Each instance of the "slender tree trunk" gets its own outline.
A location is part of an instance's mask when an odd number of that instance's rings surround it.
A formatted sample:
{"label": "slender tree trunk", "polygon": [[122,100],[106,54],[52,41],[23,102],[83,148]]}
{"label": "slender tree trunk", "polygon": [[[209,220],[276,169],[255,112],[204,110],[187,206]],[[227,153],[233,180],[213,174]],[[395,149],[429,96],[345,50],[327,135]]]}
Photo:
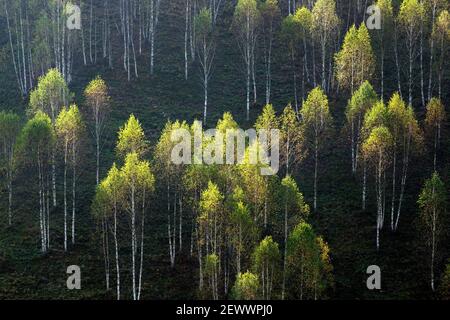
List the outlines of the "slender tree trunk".
{"label": "slender tree trunk", "polygon": [[425,106],[425,102],[424,87],[424,79],[423,60],[423,21],[421,21],[420,30],[420,73],[421,91],[422,107],[424,110]]}
{"label": "slender tree trunk", "polygon": [[[432,231],[431,250],[431,266],[430,271],[431,283],[431,287],[433,291],[435,290],[434,281],[434,263],[435,259],[436,241],[436,236],[435,238],[436,232],[436,209],[434,206],[433,210],[432,227]],[[434,188],[433,191],[434,193]]]}
{"label": "slender tree trunk", "polygon": [[297,85],[297,79],[295,63],[295,55],[294,50],[295,49],[291,48],[291,54],[293,74],[294,95],[295,108],[297,115],[298,113],[298,102]]}
{"label": "slender tree trunk", "polygon": [[363,179],[362,196],[362,210],[365,211],[366,209],[366,197],[367,179],[367,173],[366,162],[367,161],[363,160]]}
{"label": "slender tree trunk", "polygon": [[318,209],[317,208],[317,187],[318,169],[318,139],[316,136],[315,141],[315,160],[314,179],[314,210]]}
{"label": "slender tree trunk", "polygon": [[189,7],[190,5],[189,0],[185,0],[185,27],[184,44],[184,48],[185,68],[185,80],[188,80],[188,39],[189,23],[190,19],[189,18]]}
{"label": "slender tree trunk", "polygon": [[140,262],[139,275],[138,296],[137,300],[140,300],[142,284],[143,265],[144,253],[144,240],[145,220],[145,188],[143,191],[142,212],[141,233],[140,255]]}
{"label": "slender tree trunk", "polygon": [[73,164],[72,172],[72,244],[75,244],[75,234],[76,214],[76,153],[77,151],[75,145],[75,141],[74,143],[72,153],[72,166]]}
{"label": "slender tree trunk", "polygon": [[394,231],[394,219],[395,205],[395,201],[396,181],[396,162],[397,156],[396,147],[394,146],[393,160],[393,164],[392,183],[392,190],[391,209],[391,230]]}
{"label": "slender tree trunk", "polygon": [[397,74],[397,79],[398,89],[400,96],[402,96],[401,85],[400,69],[398,53],[398,38],[397,31],[394,31],[394,51],[395,59]]}
{"label": "slender tree trunk", "polygon": [[115,251],[116,271],[116,282],[117,296],[117,300],[120,300],[120,276],[119,255],[118,243],[117,234],[117,204],[115,200],[114,207],[114,234],[113,232],[115,247]]}
{"label": "slender tree trunk", "polygon": [[287,201],[286,199],[284,214],[284,251],[283,270],[283,274],[282,293],[282,300],[286,299],[285,298],[285,286],[286,281],[287,261],[287,248],[288,228],[288,221],[287,210],[288,212],[287,205]]}
{"label": "slender tree trunk", "polygon": [[409,161],[410,143],[411,137],[409,132],[407,139],[406,137],[406,140],[403,161],[402,174],[400,191],[399,200],[397,211],[397,215],[394,230],[397,230],[400,216],[401,212],[402,204],[404,193],[404,191],[406,183],[408,166]]}
{"label": "slender tree trunk", "polygon": [[413,39],[409,39],[409,79],[408,84],[409,100],[408,100],[410,105],[412,105],[412,78],[413,60],[413,59],[412,40]]}
{"label": "slender tree trunk", "polygon": [[131,189],[131,222],[132,240],[131,238],[132,246],[132,284],[133,300],[137,300],[136,279],[136,262],[135,264],[136,256],[136,229],[135,224],[136,224],[135,220],[136,216],[135,201],[135,193],[134,186],[132,186]]}
{"label": "slender tree trunk", "polygon": [[67,147],[68,142],[66,140],[65,144],[64,153],[64,251],[67,251],[67,161],[68,145]]}

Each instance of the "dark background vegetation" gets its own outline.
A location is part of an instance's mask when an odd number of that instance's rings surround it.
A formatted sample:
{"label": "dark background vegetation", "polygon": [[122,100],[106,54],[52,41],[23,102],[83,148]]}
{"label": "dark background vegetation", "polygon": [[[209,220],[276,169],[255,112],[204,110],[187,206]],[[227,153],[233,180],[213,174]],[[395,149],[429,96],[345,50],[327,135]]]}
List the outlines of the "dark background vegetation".
{"label": "dark background vegetation", "polygon": [[[331,93],[329,97],[331,111],[334,118],[334,128],[321,158],[319,182],[318,211],[311,215],[311,221],[317,233],[323,235],[330,247],[336,286],[330,297],[336,299],[424,299],[435,298],[429,287],[427,253],[417,227],[418,210],[416,200],[424,179],[430,177],[432,170],[432,155],[427,151],[411,161],[404,206],[398,231],[393,235],[387,224],[382,232],[380,251],[375,251],[375,193],[373,181],[369,180],[367,211],[361,211],[361,176],[352,176],[349,142],[344,129],[345,120],[344,111],[349,95],[344,93]],[[78,190],[79,200],[77,243],[68,253],[63,253],[62,204],[51,211],[51,248],[47,255],[40,254],[38,216],[36,205],[37,194],[32,172],[20,170],[15,183],[14,225],[8,228],[6,221],[6,193],[1,193],[0,210],[0,299],[114,299],[114,290],[106,293],[100,236],[89,210],[95,189],[95,160],[93,154],[93,139],[88,135],[88,144],[83,156]],[[70,87],[81,110],[85,108],[82,92],[89,81],[99,73],[109,85],[112,104],[105,135],[101,172],[103,176],[115,159],[114,148],[118,129],[132,112],[139,119],[153,147],[167,119],[181,119],[189,121],[202,117],[203,94],[197,65],[190,66],[190,81],[184,81],[184,17],[182,0],[163,0],[156,49],[154,77],[149,78],[148,47],[139,58],[139,78],[128,82],[120,61],[121,43],[119,38],[114,41],[115,60],[113,70],[108,69],[106,61],[99,60],[96,65],[83,66],[80,55],[74,69],[74,78]],[[146,224],[143,299],[197,299],[198,274],[196,258],[190,257],[188,250],[178,255],[175,268],[171,270],[167,240],[166,212],[162,201],[157,201],[154,196]],[[212,127],[225,111],[230,111],[242,127],[251,126],[262,108],[262,104],[251,107],[251,121],[245,122],[245,84],[241,66],[241,58],[230,29],[234,1],[226,1],[224,11],[218,23],[219,34],[214,69],[210,84],[208,118],[207,126]],[[5,22],[0,19],[0,109],[11,109],[26,117],[27,97],[21,98],[10,60]],[[273,61],[273,103],[279,113],[292,99],[292,77],[285,46],[276,38]],[[297,172],[297,181],[308,203],[313,203],[313,162],[306,159]],[[440,172],[446,184],[450,186],[449,138],[447,126],[444,131],[444,142],[439,158],[441,163]],[[366,268],[374,263],[382,269],[382,291],[369,291],[366,287]],[[82,272],[82,290],[66,290],[66,267],[73,264],[80,265]],[[443,261],[450,257],[450,247],[448,238],[442,240],[437,275],[443,270]],[[264,81],[261,57],[258,66],[258,91],[260,104],[264,101]],[[386,92],[390,95],[396,89],[394,68],[387,70]],[[123,294],[128,295],[130,283],[126,264],[122,264]],[[419,100],[418,81],[414,93],[416,110],[422,122],[423,116]],[[449,111],[448,81],[444,79],[444,103]],[[272,213],[272,222],[282,218],[279,213]],[[373,80],[374,87],[378,89],[378,80]],[[450,224],[446,224],[445,230],[447,235]],[[189,239],[186,233],[185,247]]]}

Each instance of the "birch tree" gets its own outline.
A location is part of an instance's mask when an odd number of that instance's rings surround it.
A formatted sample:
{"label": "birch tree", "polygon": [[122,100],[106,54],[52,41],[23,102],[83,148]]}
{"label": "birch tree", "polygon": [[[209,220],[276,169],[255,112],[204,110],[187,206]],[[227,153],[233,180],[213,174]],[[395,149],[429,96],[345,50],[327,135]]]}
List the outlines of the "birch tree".
{"label": "birch tree", "polygon": [[[303,44],[302,63],[302,73],[301,80],[302,78],[301,92],[301,96],[302,102],[305,98],[306,90],[306,86],[310,81],[310,73],[308,65],[308,46],[307,44],[310,40],[312,32],[312,23],[313,19],[312,12],[306,7],[304,6],[296,10],[294,17],[294,19],[297,25],[300,38]],[[313,62],[313,70],[315,70],[314,60]],[[314,76],[314,87],[315,85],[315,73]],[[314,47],[313,49],[313,56],[314,54]],[[297,113],[299,111],[296,109]]]}
{"label": "birch tree", "polygon": [[349,91],[353,94],[355,87],[359,87],[363,82],[371,79],[375,68],[375,62],[372,49],[370,36],[366,27],[365,24],[362,24],[358,29],[353,25],[346,34],[342,48],[335,56],[335,62],[336,76],[340,87]]}
{"label": "birch tree", "polygon": [[[32,113],[42,111],[50,117],[52,126],[55,126],[56,119],[62,107],[68,104],[70,97],[69,90],[62,74],[56,69],[50,69],[46,74],[39,79],[37,87],[31,92],[29,106]],[[56,189],[56,166],[55,155],[56,151],[54,148],[52,155],[52,191],[53,207],[57,206]]]}
{"label": "birch tree", "polygon": [[202,76],[202,82],[204,90],[204,101],[203,122],[206,123],[208,100],[208,86],[210,77],[212,72],[212,68],[215,55],[215,46],[212,25],[212,13],[210,9],[203,8],[195,18],[194,21],[196,31],[197,49]]}
{"label": "birch tree", "polygon": [[322,68],[322,89],[327,92],[329,88],[327,87],[326,66],[326,62],[327,50],[330,44],[331,40],[333,40],[337,28],[339,24],[339,19],[336,13],[336,5],[334,0],[318,0],[314,5],[312,12],[313,19],[312,20],[312,26],[314,34],[316,40],[319,44],[321,48],[322,59],[321,64]]}
{"label": "birch tree", "polygon": [[[386,124],[390,130],[393,140],[392,150],[393,154],[392,159],[393,174],[392,177],[392,192],[391,215],[391,229],[396,232],[400,217],[410,158],[414,153],[418,153],[422,150],[423,142],[422,132],[420,128],[413,109],[411,106],[407,107],[398,93],[395,93],[389,102],[388,106],[389,120]],[[400,177],[400,189],[398,201],[397,214],[394,213],[396,197],[396,178],[397,152],[401,155],[402,168]]]}
{"label": "birch tree", "polygon": [[282,39],[285,43],[287,47],[287,52],[289,55],[293,78],[294,100],[294,104],[296,112],[298,112],[298,105],[299,107],[297,88],[297,71],[296,62],[297,60],[296,55],[298,47],[298,43],[300,39],[300,25],[292,14],[283,19],[281,27],[281,31]]}
{"label": "birch tree", "polygon": [[436,20],[440,10],[443,8],[444,1],[440,0],[431,0],[428,4],[429,8],[431,12],[431,18],[430,22],[431,28],[430,42],[429,67],[428,90],[427,101],[430,101],[432,97],[432,90],[433,68],[433,61],[435,54],[434,49],[435,51],[435,30]]}
{"label": "birch tree", "polygon": [[283,203],[284,219],[284,249],[283,270],[282,299],[285,299],[286,286],[288,245],[288,236],[295,225],[308,216],[310,210],[309,206],[305,203],[303,195],[300,191],[294,179],[290,176],[286,176],[281,182]]}
{"label": "birch tree", "polygon": [[260,286],[258,275],[252,273],[248,271],[247,272],[238,274],[236,280],[235,284],[233,288],[233,297],[237,300],[257,300],[259,297],[258,293]]}
{"label": "birch tree", "polygon": [[91,212],[96,222],[97,227],[101,228],[99,232],[101,236],[102,246],[102,250],[104,266],[105,276],[105,282],[106,290],[109,291],[110,289],[110,259],[109,236],[109,222],[111,210],[111,205],[106,185],[104,185],[104,180],[102,180],[100,184],[96,188],[96,192],[92,204],[91,208]]}
{"label": "birch tree", "polygon": [[206,255],[204,260],[205,270],[205,275],[209,281],[208,280],[209,289],[211,293],[212,300],[219,300],[218,285],[219,267],[220,259],[216,253],[211,253],[213,254]]}
{"label": "birch tree", "polygon": [[[112,215],[113,223],[112,232],[114,241],[115,253],[116,277],[116,292],[117,300],[120,300],[121,294],[120,287],[121,289],[119,242],[119,223],[122,216],[124,188],[123,181],[120,170],[114,163],[106,176],[97,187],[96,193],[93,204],[93,211],[96,218],[100,220],[102,225],[102,241],[104,248],[106,277],[109,284],[109,250],[108,237],[109,221]],[[108,284],[106,288],[110,288]]]}
{"label": "birch tree", "polygon": [[39,202],[39,220],[40,232],[41,252],[46,253],[50,246],[50,187],[49,183],[51,170],[51,159],[54,141],[54,132],[51,120],[46,114],[38,110],[34,117],[27,122],[20,134],[18,142],[18,147],[19,153],[25,164],[32,165],[37,171],[38,196]]}
{"label": "birch tree", "polygon": [[377,102],[377,96],[373,88],[368,81],[364,81],[354,93],[348,103],[346,109],[346,114],[347,124],[350,128],[351,144],[352,171],[355,175],[357,169],[358,161],[359,149],[361,142],[361,133],[366,112]]}
{"label": "birch tree", "polygon": [[437,19],[433,28],[433,32],[432,36],[435,40],[439,46],[439,51],[438,74],[438,97],[441,98],[442,96],[442,84],[444,68],[445,57],[448,56],[448,51],[450,40],[450,15],[448,10],[442,10]]}
{"label": "birch tree", "polygon": [[424,238],[430,251],[430,284],[433,291],[435,290],[435,267],[436,255],[438,248],[437,246],[440,239],[443,227],[443,223],[446,212],[446,201],[447,197],[445,185],[439,176],[437,172],[434,172],[431,178],[425,181],[425,183],[419,196],[418,203],[420,210],[420,221]]}
{"label": "birch tree", "polygon": [[436,98],[431,98],[426,107],[426,112],[425,125],[427,133],[430,137],[433,137],[433,163],[434,169],[436,172],[437,160],[437,156],[438,150],[440,146],[442,126],[446,118],[445,108],[440,99]]}
{"label": "birch tree", "polygon": [[217,185],[210,181],[208,185],[207,189],[203,190],[200,199],[200,215],[198,218],[199,230],[204,239],[203,244],[206,248],[205,251],[207,254],[214,253],[218,253],[220,244],[218,236],[221,231],[220,228],[222,224],[223,212],[223,202],[224,198]]}
{"label": "birch tree", "polygon": [[[154,189],[154,177],[148,161],[140,160],[137,153],[129,153],[126,158],[124,166],[120,169],[124,185],[125,191],[124,207],[130,218],[131,240],[131,250],[132,292],[133,300],[140,300],[141,294],[143,270],[145,227],[145,218],[150,197]],[[139,259],[139,264],[136,260]],[[140,258],[136,255],[139,254]]]}
{"label": "birch tree", "polygon": [[279,249],[278,244],[273,240],[271,236],[268,236],[263,239],[255,249],[253,256],[253,268],[258,275],[261,283],[260,288],[261,293],[261,297],[266,300],[270,300],[272,298],[273,290],[279,275],[281,258]]}
{"label": "birch tree", "polygon": [[[250,86],[252,73],[255,61],[255,49],[257,37],[257,30],[259,18],[259,14],[256,0],[239,0],[234,11],[233,29],[236,36],[238,46],[239,46],[243,60],[245,69],[246,89],[246,119],[249,120],[250,104]],[[255,101],[256,99],[256,91],[254,86],[253,90]]]}
{"label": "birch tree", "polygon": [[93,122],[94,122],[92,132],[95,138],[96,156],[96,183],[98,186],[100,179],[99,175],[100,167],[100,156],[102,144],[101,140],[105,125],[105,121],[108,115],[110,106],[109,103],[110,99],[108,95],[108,89],[104,80],[99,76],[98,76],[88,84],[84,91],[87,106]]}
{"label": "birch tree", "polygon": [[303,105],[300,113],[303,120],[303,128],[305,135],[305,139],[314,153],[314,210],[317,210],[317,187],[319,164],[319,151],[324,141],[326,132],[331,127],[332,117],[329,110],[328,101],[327,97],[321,88],[317,87],[309,93],[309,94],[307,99]]}
{"label": "birch tree", "polygon": [[155,48],[156,46],[155,41],[157,33],[159,22],[161,0],[150,0],[149,30],[150,52],[150,75],[154,75],[154,66]]}
{"label": "birch tree", "polygon": [[289,237],[288,244],[288,254],[289,290],[290,298],[297,298],[301,300],[306,299],[312,299],[316,300],[324,296],[327,289],[332,286],[332,266],[329,257],[329,249],[325,242],[320,237],[316,237],[315,233],[311,226],[305,222],[300,222],[294,229]]}
{"label": "birch tree", "polygon": [[9,48],[13,66],[19,89],[22,96],[27,96],[33,85],[33,80],[32,73],[33,65],[29,55],[31,48],[32,40],[27,29],[29,21],[28,18],[28,4],[21,1],[10,1],[4,0],[2,5],[6,22],[6,27],[8,34]]}
{"label": "birch tree", "polygon": [[281,13],[278,4],[278,0],[266,0],[259,3],[259,10],[261,14],[261,23],[262,37],[264,52],[265,78],[266,76],[265,86],[266,104],[269,104],[271,99],[272,70],[272,56],[274,37],[279,21]]}
{"label": "birch tree", "polygon": [[376,234],[376,244],[377,250],[379,249],[380,239],[380,232],[384,223],[384,215],[385,215],[383,203],[384,189],[384,174],[389,164],[390,159],[389,155],[392,144],[393,138],[388,128],[382,126],[378,126],[371,130],[370,134],[363,144],[363,151],[366,161],[373,166],[375,174],[376,182],[377,215]]}
{"label": "birch tree", "polygon": [[64,250],[67,251],[67,221],[68,211],[67,188],[67,171],[70,163],[72,167],[72,225],[71,229],[72,233],[72,244],[75,244],[75,234],[76,198],[76,181],[77,177],[76,172],[77,163],[82,132],[84,128],[83,122],[77,106],[72,104],[69,109],[63,108],[56,121],[56,133],[59,143],[63,150],[64,164],[64,189],[63,193],[64,203]]}
{"label": "birch tree", "polygon": [[114,221],[113,228],[113,235],[115,247],[116,274],[116,282],[117,300],[120,300],[120,274],[119,255],[118,232],[118,218],[119,210],[121,207],[121,202],[123,194],[123,185],[121,179],[120,172],[114,163],[107,176],[102,187],[103,187],[107,193],[108,198],[108,202],[113,211],[113,217]]}
{"label": "birch tree", "polygon": [[384,99],[385,87],[385,68],[386,54],[389,53],[389,49],[393,50],[392,49],[392,35],[394,23],[392,0],[378,0],[376,4],[380,11],[381,17],[381,24],[380,29],[376,29],[372,30],[372,31],[375,36],[373,37],[375,45],[374,48],[377,48],[379,50],[379,54],[377,56],[379,60],[378,67],[380,75],[380,95],[381,99]]}
{"label": "birch tree", "polygon": [[200,241],[200,245],[205,249],[201,251],[205,253],[204,264],[205,276],[208,278],[214,301],[218,299],[218,277],[221,257],[221,238],[223,235],[223,203],[224,197],[216,184],[210,181],[207,188],[202,191],[200,201],[200,214],[197,219]]}
{"label": "birch tree", "polygon": [[243,190],[239,187],[237,187],[232,194],[232,199],[230,219],[230,233],[235,254],[236,260],[236,272],[238,275],[241,271],[242,261],[248,253],[249,249],[252,245],[254,241],[256,233],[256,229],[253,221],[251,217],[249,208],[244,202]]}
{"label": "birch tree", "polygon": [[304,138],[301,131],[301,125],[297,115],[291,105],[289,104],[283,111],[279,118],[282,139],[281,140],[281,162],[285,164],[286,169],[285,172],[286,176],[294,172],[294,170],[304,158],[307,155],[304,147]]}
{"label": "birch tree", "polygon": [[0,171],[4,172],[5,179],[8,195],[8,225],[11,226],[13,217],[13,184],[16,171],[17,163],[16,155],[15,151],[16,147],[16,143],[21,129],[21,119],[16,113],[1,111],[0,115]]}
{"label": "birch tree", "polygon": [[146,139],[144,131],[138,119],[132,114],[131,114],[127,122],[120,129],[118,133],[118,138],[116,147],[116,151],[120,157],[124,158],[130,153],[136,153],[139,157],[141,159],[149,149],[148,142]]}
{"label": "birch tree", "polygon": [[[161,182],[161,186],[165,192],[167,204],[167,224],[169,251],[171,267],[174,267],[175,263],[177,243],[177,238],[179,243],[178,247],[181,251],[182,245],[182,233],[183,211],[183,191],[182,186],[177,179],[183,177],[184,167],[182,164],[175,164],[172,160],[172,150],[179,141],[172,141],[172,132],[179,130],[187,130],[184,132],[189,132],[190,128],[186,122],[181,122],[177,121],[173,123],[168,121],[165,126],[156,145],[154,155],[154,163],[157,176]],[[177,237],[177,225],[179,233]]]}
{"label": "birch tree", "polygon": [[413,66],[417,53],[417,41],[420,35],[420,27],[421,21],[424,17],[425,14],[423,6],[418,0],[403,0],[400,7],[398,18],[400,25],[403,29],[405,33],[406,37],[406,45],[408,52],[409,71],[408,72],[408,90],[409,94],[408,103],[412,106],[412,95],[413,73]]}

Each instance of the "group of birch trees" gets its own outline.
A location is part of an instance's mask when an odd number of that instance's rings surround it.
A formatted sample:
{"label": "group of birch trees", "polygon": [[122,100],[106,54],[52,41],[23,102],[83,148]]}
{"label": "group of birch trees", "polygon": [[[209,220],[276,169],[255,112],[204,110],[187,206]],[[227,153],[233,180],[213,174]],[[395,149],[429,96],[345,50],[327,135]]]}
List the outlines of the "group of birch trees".
{"label": "group of birch trees", "polygon": [[[155,147],[154,160],[157,194],[167,199],[167,234],[170,263],[172,267],[176,264],[178,254],[188,253],[198,260],[199,281],[198,286],[201,296],[216,299],[227,297],[262,298],[266,299],[292,297],[313,299],[326,296],[332,286],[331,267],[328,245],[316,235],[307,221],[310,209],[291,174],[306,154],[303,132],[314,130],[313,121],[301,125],[292,106],[288,105],[278,117],[272,105],[267,105],[254,125],[255,131],[277,129],[281,131],[281,141],[280,154],[283,179],[276,175],[262,176],[260,170],[268,165],[261,162],[253,163],[249,160],[253,151],[262,152],[262,146],[256,141],[250,142],[239,164],[202,163],[201,159],[207,154],[225,158],[226,150],[217,147],[218,139],[240,128],[230,113],[225,113],[217,123],[215,133],[203,129],[200,122],[195,121],[191,124],[177,121],[167,123]],[[192,156],[192,164],[176,164],[171,160],[172,152],[182,138],[178,133],[180,129],[194,136],[194,148],[182,151],[185,157]],[[307,112],[312,115],[328,113],[328,109],[322,110],[320,103],[311,98],[311,106]],[[245,295],[247,280],[257,289],[250,297]],[[306,230],[300,229],[296,235],[291,234],[297,226],[305,226]],[[301,261],[306,265],[299,270],[296,261]],[[296,291],[297,283],[303,286],[301,293]],[[227,140],[225,144],[237,144],[237,140]],[[273,230],[272,236],[262,236],[269,230]],[[323,91],[318,96],[323,99]],[[309,232],[310,237],[302,233]],[[189,243],[183,246],[186,239]]]}
{"label": "group of birch trees", "polygon": [[[63,240],[62,244],[64,251],[68,250],[68,241],[70,229],[70,241],[73,246],[76,241],[76,225],[78,207],[77,200],[77,182],[80,177],[80,166],[87,146],[85,117],[93,113],[93,132],[99,132],[98,127],[102,128],[107,102],[107,89],[103,79],[97,78],[90,83],[86,95],[86,107],[81,110],[72,101],[73,97],[63,76],[57,69],[49,69],[47,73],[39,78],[36,86],[31,92],[27,114],[29,118],[23,125],[23,119],[15,113],[3,111],[0,114],[0,129],[2,133],[2,148],[1,167],[5,174],[5,184],[7,188],[8,200],[8,224],[12,225],[16,220],[13,214],[15,210],[13,192],[17,177],[22,175],[23,170],[32,173],[26,176],[31,187],[29,192],[36,192],[38,201],[41,251],[45,253],[50,249],[50,241],[62,228]],[[60,244],[55,244],[51,247],[59,247]],[[99,133],[93,135],[100,139]]]}
{"label": "group of birch trees", "polygon": [[[411,104],[424,108],[434,95],[441,99],[446,59],[448,53],[450,17],[447,3],[442,0],[421,1],[417,0],[403,0],[398,4],[388,0],[378,0],[374,2],[380,15],[380,27],[368,31],[365,25],[369,14],[366,9],[371,3],[358,0],[337,4],[335,0],[299,1],[257,0],[238,0],[235,4],[232,21],[230,26],[241,55],[243,78],[246,90],[246,116],[248,121],[251,106],[258,104],[259,70],[264,70],[265,104],[271,103],[274,48],[283,48],[292,73],[292,91],[290,99],[297,112],[307,92],[319,84],[327,94],[348,88],[351,92],[364,81],[376,76],[377,90],[382,98],[395,88]],[[157,46],[163,39],[158,40],[162,10],[170,10],[163,0],[106,0],[98,2],[87,0],[77,2],[2,0],[2,13],[5,17],[8,35],[8,49],[21,94],[28,95],[37,80],[50,66],[58,69],[70,84],[76,60],[86,65],[103,62],[114,69],[120,60],[129,80],[138,77],[140,72],[155,73]],[[208,104],[208,90],[213,73],[217,46],[223,26],[218,23],[227,4],[224,0],[180,0],[175,4],[182,15],[184,38],[184,79],[191,82],[190,72],[191,66],[199,66],[204,98],[203,117],[206,121]],[[68,19],[75,19],[79,13],[81,29],[67,28]],[[386,81],[385,68],[396,70],[395,80]],[[351,74],[345,77],[341,71],[346,68],[352,68]],[[139,61],[148,61],[148,67],[140,67]],[[371,50],[369,33],[376,45]],[[337,54],[342,44],[344,48]]]}

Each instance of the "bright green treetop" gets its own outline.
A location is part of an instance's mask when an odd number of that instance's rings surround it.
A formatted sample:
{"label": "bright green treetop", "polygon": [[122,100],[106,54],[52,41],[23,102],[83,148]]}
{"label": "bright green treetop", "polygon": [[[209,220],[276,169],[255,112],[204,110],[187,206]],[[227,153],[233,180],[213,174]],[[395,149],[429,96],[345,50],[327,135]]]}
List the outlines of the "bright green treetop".
{"label": "bright green treetop", "polygon": [[238,274],[236,280],[235,284],[232,291],[233,297],[237,300],[256,300],[258,297],[259,284],[259,280],[257,275],[247,271],[248,272]]}
{"label": "bright green treetop", "polygon": [[118,139],[116,147],[117,153],[122,157],[126,156],[129,153],[137,153],[141,157],[144,155],[148,148],[148,143],[146,140],[144,131],[138,119],[132,114],[131,114],[128,120],[125,125],[121,128],[118,133]]}

